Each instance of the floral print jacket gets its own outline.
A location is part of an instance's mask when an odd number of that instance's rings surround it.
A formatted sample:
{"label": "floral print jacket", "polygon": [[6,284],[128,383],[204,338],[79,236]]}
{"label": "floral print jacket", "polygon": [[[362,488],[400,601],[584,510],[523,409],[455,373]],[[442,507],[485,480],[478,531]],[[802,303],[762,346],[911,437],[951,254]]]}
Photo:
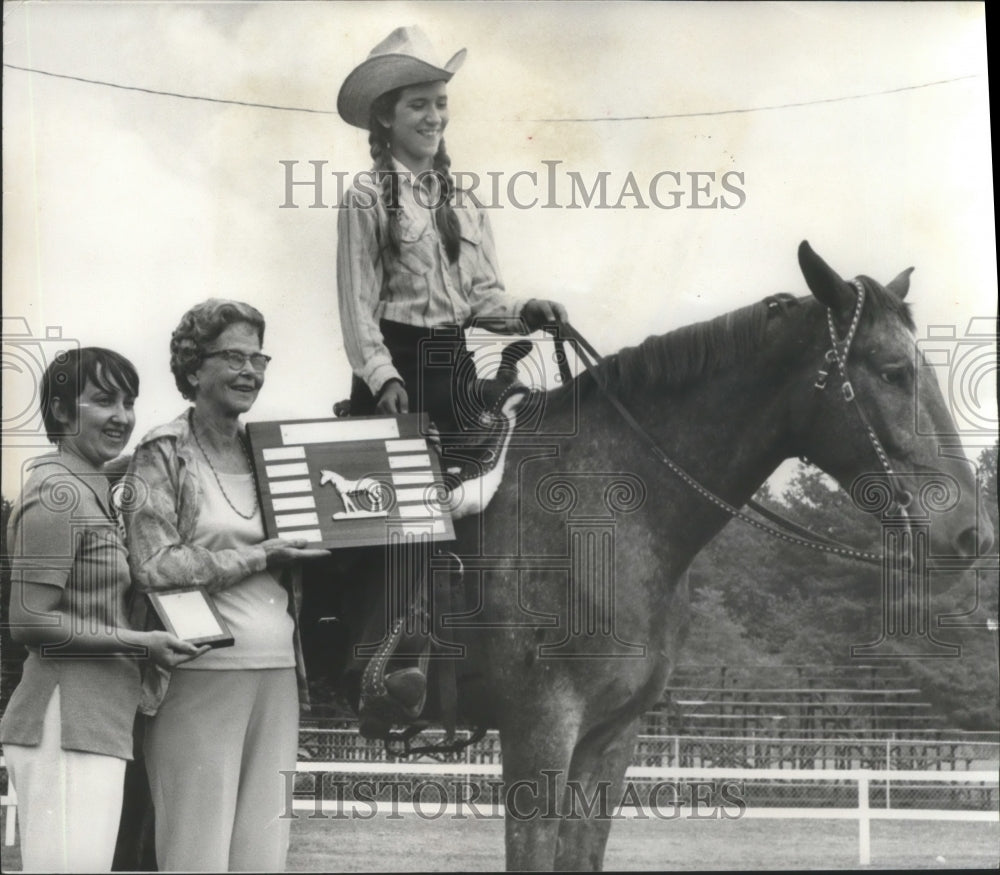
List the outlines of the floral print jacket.
{"label": "floral print jacket", "polygon": [[[208,593],[218,592],[267,567],[265,552],[262,546],[235,549],[211,550],[188,543],[196,527],[202,502],[202,485],[194,470],[193,457],[195,446],[188,411],[174,420],[149,432],[137,446],[127,474],[119,488],[119,499],[125,522],[131,572],[135,594],[131,607],[131,622],[136,629],[150,628],[153,619],[145,593],[192,586],[203,586]],[[289,610],[295,621],[294,647],[301,705],[308,708],[308,694],[298,621],[302,602],[301,573],[296,565],[281,571],[279,581],[289,592]],[[155,714],[166,692],[171,672],[148,661],[144,669],[141,711],[147,715]]]}

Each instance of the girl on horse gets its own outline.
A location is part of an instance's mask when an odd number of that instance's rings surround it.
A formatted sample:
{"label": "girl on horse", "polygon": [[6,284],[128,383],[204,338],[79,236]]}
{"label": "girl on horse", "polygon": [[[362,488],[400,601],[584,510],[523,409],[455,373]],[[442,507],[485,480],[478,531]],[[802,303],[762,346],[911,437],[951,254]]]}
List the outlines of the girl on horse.
{"label": "girl on horse", "polygon": [[[394,29],[348,76],[339,91],[337,109],[344,121],[367,131],[373,166],[369,187],[356,184],[346,194],[338,225],[337,279],[340,319],[345,349],[354,374],[350,402],[351,415],[396,414],[425,411],[441,435],[455,434],[461,427],[459,412],[476,368],[470,367],[462,329],[473,317],[506,320],[508,332],[531,332],[548,323],[568,320],[565,308],[559,303],[540,299],[518,300],[507,294],[501,280],[491,227],[486,214],[456,188],[443,135],[449,120],[447,84],[466,58],[464,48],[443,65],[437,60],[427,37],[417,26]],[[403,719],[418,715],[426,684],[420,667],[408,666],[386,676],[386,687]]]}
{"label": "girl on horse", "polygon": [[451,401],[454,367],[420,369],[420,342],[452,337],[456,346],[464,345],[460,328],[472,317],[506,317],[532,331],[547,323],[567,320],[563,305],[542,299],[517,300],[507,295],[500,277],[492,232],[486,213],[476,207],[471,197],[457,197],[443,134],[449,120],[447,84],[466,56],[464,48],[442,66],[435,58],[427,38],[417,26],[394,29],[346,79],[338,95],[338,112],[347,123],[368,130],[374,192],[355,186],[348,190],[338,224],[337,282],[341,325],[346,352],[355,376],[351,396],[352,415],[426,411],[443,432],[455,423]]}

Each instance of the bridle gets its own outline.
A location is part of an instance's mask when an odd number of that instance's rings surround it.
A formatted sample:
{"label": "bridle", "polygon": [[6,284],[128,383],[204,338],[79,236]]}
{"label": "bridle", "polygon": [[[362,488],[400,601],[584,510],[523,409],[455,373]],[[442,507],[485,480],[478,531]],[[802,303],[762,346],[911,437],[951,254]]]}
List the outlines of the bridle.
{"label": "bridle", "polygon": [[[827,369],[836,366],[842,380],[840,388],[843,399],[854,409],[889,483],[897,477],[892,467],[887,453],[859,403],[847,370],[848,359],[861,317],[866,297],[866,286],[859,277],[850,282],[856,291],[856,300],[852,318],[844,338],[839,339],[831,307],[826,308],[827,323],[831,344],[823,359]],[[899,517],[905,520],[909,529],[909,516],[906,509],[912,501],[912,494],[906,491],[894,491],[894,507]],[[830,370],[820,368],[814,387],[822,392],[826,388]]]}
{"label": "bridle", "polygon": [[[883,565],[883,556],[858,549],[812,532],[751,499],[745,504],[771,523],[765,522],[731,505],[702,484],[668,456],[619,399],[609,390],[597,366],[603,361],[592,345],[569,323],[560,323],[548,329],[555,336],[556,357],[564,385],[572,378],[564,348],[565,338],[573,342],[575,352],[603,394],[630,428],[640,437],[655,458],[704,499],[733,517],[778,539],[816,550],[871,564]],[[824,357],[824,368],[819,369],[814,387],[820,391],[825,390],[831,371],[835,365],[841,377],[841,395],[854,409],[883,470],[891,481],[895,475],[886,452],[859,404],[847,371],[848,358],[861,318],[866,298],[865,286],[859,278],[851,281],[857,293],[854,311],[847,332],[843,338],[838,337],[832,309],[827,307],[827,322],[831,345]],[[905,509],[913,498],[908,492],[895,496],[895,505],[909,524]]]}

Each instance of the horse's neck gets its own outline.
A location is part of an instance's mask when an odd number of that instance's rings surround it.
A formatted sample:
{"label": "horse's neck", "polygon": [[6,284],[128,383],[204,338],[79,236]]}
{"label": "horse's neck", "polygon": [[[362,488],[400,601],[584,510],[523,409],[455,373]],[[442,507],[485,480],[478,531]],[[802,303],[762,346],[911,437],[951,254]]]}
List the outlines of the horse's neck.
{"label": "horse's neck", "polygon": [[699,391],[688,392],[678,399],[671,410],[670,400],[659,402],[665,418],[656,430],[666,452],[694,478],[729,503],[738,506],[744,504],[774,471],[787,454],[783,441],[783,414],[779,393],[752,371],[735,370],[709,379]]}
{"label": "horse's neck", "polygon": [[[628,398],[623,402],[664,455],[711,493],[735,508],[743,505],[789,454],[783,430],[787,421],[783,388],[775,381],[788,378],[773,369],[769,372],[749,367],[734,367],[681,390],[650,387]],[[581,430],[588,430],[608,447],[607,463],[627,466],[642,478],[649,494],[650,508],[668,531],[673,524],[685,531],[688,545],[695,553],[727,523],[729,516],[683,480],[629,426],[607,398],[595,391],[589,410],[581,410]]]}

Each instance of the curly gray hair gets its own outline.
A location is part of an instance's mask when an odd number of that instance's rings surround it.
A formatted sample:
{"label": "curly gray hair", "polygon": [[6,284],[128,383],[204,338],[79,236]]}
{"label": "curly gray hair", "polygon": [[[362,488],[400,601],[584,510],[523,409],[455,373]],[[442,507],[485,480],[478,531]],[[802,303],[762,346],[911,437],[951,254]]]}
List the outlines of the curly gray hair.
{"label": "curly gray hair", "polygon": [[186,400],[194,400],[195,393],[187,378],[197,370],[203,360],[207,345],[213,341],[231,324],[246,323],[255,328],[259,339],[263,344],[265,325],[264,316],[254,307],[245,303],[227,299],[211,298],[187,310],[171,337],[170,348],[170,366],[180,393]]}

